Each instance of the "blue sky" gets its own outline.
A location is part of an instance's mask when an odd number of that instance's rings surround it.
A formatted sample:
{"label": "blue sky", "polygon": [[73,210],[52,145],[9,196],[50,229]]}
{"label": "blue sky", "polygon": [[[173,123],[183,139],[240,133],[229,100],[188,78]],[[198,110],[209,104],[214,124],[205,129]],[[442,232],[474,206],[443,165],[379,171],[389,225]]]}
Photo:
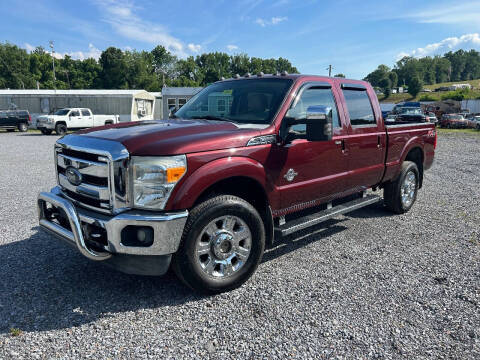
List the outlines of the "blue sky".
{"label": "blue sky", "polygon": [[59,1],[49,0],[0,1],[2,20],[0,24],[0,41],[8,41],[30,50],[39,45],[48,47],[48,40],[54,40],[57,56],[68,54],[75,58],[96,57],[110,45],[125,49],[150,50],[157,44],[164,45],[180,57],[214,51],[241,53],[264,58],[287,57],[302,73],[327,74],[327,65],[332,64],[334,73],[343,73],[352,78],[362,78],[382,63],[392,66],[399,57],[407,54],[417,56],[434,55],[461,48],[480,50],[480,1],[387,1],[319,0],[229,0],[192,1],[108,0]]}

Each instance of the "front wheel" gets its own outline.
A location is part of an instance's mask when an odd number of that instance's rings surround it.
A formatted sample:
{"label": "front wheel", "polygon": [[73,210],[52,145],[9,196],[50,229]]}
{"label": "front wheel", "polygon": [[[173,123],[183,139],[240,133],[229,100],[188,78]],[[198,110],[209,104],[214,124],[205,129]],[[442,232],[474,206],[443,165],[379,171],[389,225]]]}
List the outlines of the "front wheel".
{"label": "front wheel", "polygon": [[62,123],[55,125],[55,130],[56,134],[62,136],[66,134],[67,130],[67,128],[65,124],[60,124]]}
{"label": "front wheel", "polygon": [[262,220],[256,209],[246,201],[238,197],[227,195],[221,195],[205,201],[194,208],[191,212],[183,233],[181,245],[178,251],[173,258],[172,267],[179,278],[188,286],[197,291],[205,293],[218,293],[234,289],[240,286],[249,279],[256,269],[263,255],[265,244],[265,232]]}
{"label": "front wheel", "polygon": [[416,200],[419,184],[419,173],[417,165],[414,162],[406,161],[402,164],[402,168],[400,174],[395,181],[387,184],[384,189],[384,202],[386,207],[390,210],[398,214],[402,214],[408,212],[411,208]]}

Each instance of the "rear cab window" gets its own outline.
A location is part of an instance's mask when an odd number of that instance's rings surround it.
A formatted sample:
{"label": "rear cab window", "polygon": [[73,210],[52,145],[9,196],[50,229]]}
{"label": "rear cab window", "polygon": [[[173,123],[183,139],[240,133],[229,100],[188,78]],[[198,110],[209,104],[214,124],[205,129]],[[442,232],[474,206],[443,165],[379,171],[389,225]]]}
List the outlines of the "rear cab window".
{"label": "rear cab window", "polygon": [[347,108],[346,112],[350,118],[350,123],[353,128],[358,127],[376,127],[377,125],[376,119],[370,99],[365,87],[356,85],[342,84],[342,91],[345,99],[345,103]]}

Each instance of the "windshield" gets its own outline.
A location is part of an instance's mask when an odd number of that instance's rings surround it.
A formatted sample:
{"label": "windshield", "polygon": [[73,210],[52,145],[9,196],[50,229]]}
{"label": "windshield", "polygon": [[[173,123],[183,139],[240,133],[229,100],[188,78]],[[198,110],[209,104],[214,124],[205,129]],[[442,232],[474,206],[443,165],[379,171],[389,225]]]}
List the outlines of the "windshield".
{"label": "windshield", "polygon": [[401,110],[401,114],[406,115],[422,115],[423,113],[421,109],[419,108],[402,108]]}
{"label": "windshield", "polygon": [[69,109],[61,109],[57,110],[54,114],[55,115],[67,115],[69,111]]}
{"label": "windshield", "polygon": [[450,118],[454,120],[463,120],[463,116],[459,115],[451,115],[451,116]]}
{"label": "windshield", "polygon": [[263,79],[251,79],[227,81],[216,83],[207,87],[191,99],[180,109],[175,113],[174,117],[187,119],[198,118],[230,121],[243,124],[250,124],[269,125],[279,108],[286,94],[292,83],[292,79],[265,78]]}

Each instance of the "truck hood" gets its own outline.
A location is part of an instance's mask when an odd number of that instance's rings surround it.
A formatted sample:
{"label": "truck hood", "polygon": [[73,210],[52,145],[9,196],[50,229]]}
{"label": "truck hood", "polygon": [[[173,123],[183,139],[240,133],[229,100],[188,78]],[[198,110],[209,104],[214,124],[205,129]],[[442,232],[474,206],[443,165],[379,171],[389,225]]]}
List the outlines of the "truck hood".
{"label": "truck hood", "polygon": [[191,119],[170,119],[162,121],[145,121],[124,123],[99,127],[80,131],[77,135],[103,139],[120,142],[125,146],[131,155],[146,156],[171,155],[215,150],[245,146],[249,139],[260,134],[260,129],[253,128],[243,128],[229,122]]}

